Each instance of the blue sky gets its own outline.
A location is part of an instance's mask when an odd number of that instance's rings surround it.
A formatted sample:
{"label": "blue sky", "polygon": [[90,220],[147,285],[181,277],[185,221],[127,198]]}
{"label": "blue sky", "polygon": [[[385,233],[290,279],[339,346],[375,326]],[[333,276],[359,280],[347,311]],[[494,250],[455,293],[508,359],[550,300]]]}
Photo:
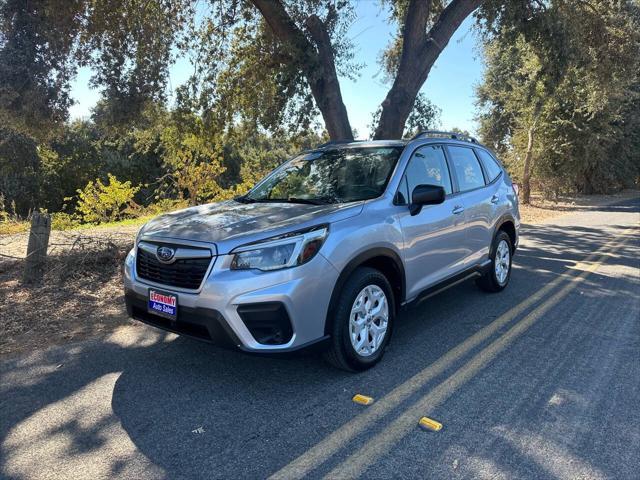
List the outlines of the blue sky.
{"label": "blue sky", "polygon": [[[473,18],[468,18],[457,31],[433,67],[423,89],[429,99],[442,110],[440,129],[449,129],[456,127],[475,133],[476,124],[473,118],[475,110],[473,87],[481,80],[482,64],[477,47],[477,37],[473,30]],[[368,126],[372,115],[386,95],[389,85],[383,84],[379,74],[378,56],[392,38],[395,27],[387,23],[386,12],[382,11],[377,0],[360,0],[355,8],[357,16],[348,33],[355,44],[357,62],[365,65],[356,81],[341,79],[342,95],[348,111],[352,127],[357,130],[359,138],[366,138],[369,132]],[[88,69],[81,69],[72,86],[72,95],[77,103],[71,107],[71,118],[87,117],[98,99],[99,91],[90,89],[88,84],[91,73]],[[187,59],[179,59],[171,69],[169,86],[170,92],[187,79],[192,70]]]}

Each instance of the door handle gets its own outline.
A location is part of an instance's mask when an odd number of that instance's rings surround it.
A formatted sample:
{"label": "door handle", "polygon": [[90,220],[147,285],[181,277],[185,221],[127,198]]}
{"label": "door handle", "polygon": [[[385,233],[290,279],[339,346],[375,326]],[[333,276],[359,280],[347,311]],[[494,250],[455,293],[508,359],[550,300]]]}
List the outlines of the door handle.
{"label": "door handle", "polygon": [[453,214],[460,214],[464,212],[464,207],[459,205],[458,205],[454,207],[452,211]]}
{"label": "door handle", "polygon": [[491,203],[496,204],[499,202],[499,198],[498,194],[494,194],[491,198]]}

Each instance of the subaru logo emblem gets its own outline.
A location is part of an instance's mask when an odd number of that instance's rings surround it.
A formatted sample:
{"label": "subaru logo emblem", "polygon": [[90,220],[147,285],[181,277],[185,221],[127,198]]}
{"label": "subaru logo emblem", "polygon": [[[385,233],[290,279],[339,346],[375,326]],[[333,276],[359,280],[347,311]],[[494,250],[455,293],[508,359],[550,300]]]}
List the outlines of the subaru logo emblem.
{"label": "subaru logo emblem", "polygon": [[156,256],[160,262],[165,263],[171,263],[174,258],[175,254],[175,249],[165,246],[161,246],[157,248]]}

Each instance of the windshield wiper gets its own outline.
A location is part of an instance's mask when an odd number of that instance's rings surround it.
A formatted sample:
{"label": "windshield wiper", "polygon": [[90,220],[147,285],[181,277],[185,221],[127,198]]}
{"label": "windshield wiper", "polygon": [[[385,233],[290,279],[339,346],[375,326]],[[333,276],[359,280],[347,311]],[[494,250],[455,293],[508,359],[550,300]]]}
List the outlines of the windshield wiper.
{"label": "windshield wiper", "polygon": [[320,205],[324,205],[332,203],[331,201],[323,199],[313,199],[297,197],[290,197],[286,199],[282,198],[262,198],[256,199],[250,198],[246,196],[241,196],[234,198],[234,200],[243,203],[296,203],[303,204]]}
{"label": "windshield wiper", "polygon": [[323,199],[313,199],[294,197],[289,197],[286,201],[290,203],[312,204],[313,205],[325,205],[330,203],[332,203],[328,201]]}
{"label": "windshield wiper", "polygon": [[245,195],[241,195],[234,198],[234,200],[240,203],[254,203],[257,201],[254,199],[250,198]]}

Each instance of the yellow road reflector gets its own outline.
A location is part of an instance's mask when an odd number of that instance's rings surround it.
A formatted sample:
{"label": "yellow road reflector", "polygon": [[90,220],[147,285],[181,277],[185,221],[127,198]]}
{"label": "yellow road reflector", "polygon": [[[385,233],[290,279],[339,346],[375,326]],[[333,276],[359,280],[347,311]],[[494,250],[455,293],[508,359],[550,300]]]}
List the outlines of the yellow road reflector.
{"label": "yellow road reflector", "polygon": [[427,417],[422,417],[419,421],[419,425],[424,428],[433,431],[438,431],[442,429],[442,424],[434,420]]}
{"label": "yellow road reflector", "polygon": [[359,394],[357,394],[352,398],[353,402],[363,405],[369,405],[373,403],[374,399],[371,397]]}

